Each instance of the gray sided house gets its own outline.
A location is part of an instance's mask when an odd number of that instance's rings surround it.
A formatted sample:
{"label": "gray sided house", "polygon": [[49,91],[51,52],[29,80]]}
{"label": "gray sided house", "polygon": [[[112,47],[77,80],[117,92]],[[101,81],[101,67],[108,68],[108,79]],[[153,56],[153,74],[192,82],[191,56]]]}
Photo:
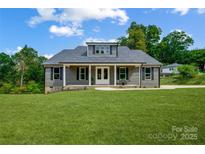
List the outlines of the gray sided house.
{"label": "gray sided house", "polygon": [[144,52],[139,50],[131,50],[125,46],[118,46],[118,44],[114,42],[86,42],[87,46],[79,46],[74,49],[69,49],[63,50],[44,63],[45,71],[45,92],[57,91],[70,89],[73,87],[80,87],[103,86],[115,86],[138,87],[160,87],[160,69],[161,63],[156,60]]}
{"label": "gray sided house", "polygon": [[161,67],[161,75],[166,76],[168,76],[174,74],[179,74],[177,67],[182,66],[182,64],[174,63],[172,64],[166,65]]}

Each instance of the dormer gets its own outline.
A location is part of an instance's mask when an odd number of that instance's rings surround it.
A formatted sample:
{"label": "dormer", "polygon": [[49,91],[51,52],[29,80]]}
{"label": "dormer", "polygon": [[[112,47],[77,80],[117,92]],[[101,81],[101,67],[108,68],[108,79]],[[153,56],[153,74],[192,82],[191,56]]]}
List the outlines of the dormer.
{"label": "dormer", "polygon": [[119,54],[117,53],[118,51],[118,43],[116,42],[86,42],[87,46],[87,56],[92,57],[115,57]]}

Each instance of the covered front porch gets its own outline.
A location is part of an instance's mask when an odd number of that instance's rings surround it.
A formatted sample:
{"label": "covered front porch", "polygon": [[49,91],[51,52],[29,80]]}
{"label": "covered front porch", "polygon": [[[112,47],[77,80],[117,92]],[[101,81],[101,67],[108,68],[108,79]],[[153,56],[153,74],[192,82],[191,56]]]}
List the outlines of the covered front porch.
{"label": "covered front porch", "polygon": [[141,87],[141,64],[63,64],[63,88],[66,89],[70,87],[78,87],[107,86],[111,86],[109,87],[116,86],[124,86]]}

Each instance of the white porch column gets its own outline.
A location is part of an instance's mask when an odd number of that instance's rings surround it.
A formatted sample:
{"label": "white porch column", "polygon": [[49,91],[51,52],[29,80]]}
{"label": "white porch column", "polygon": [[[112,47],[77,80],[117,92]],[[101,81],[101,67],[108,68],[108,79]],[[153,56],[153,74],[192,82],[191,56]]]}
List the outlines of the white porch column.
{"label": "white porch column", "polygon": [[141,88],[141,64],[139,67],[139,85]]}
{"label": "white porch column", "polygon": [[114,65],[114,86],[116,86],[116,76],[117,78],[116,71],[116,65]]}
{"label": "white porch column", "polygon": [[67,66],[63,65],[63,85],[65,88],[66,84],[66,67]]}
{"label": "white porch column", "polygon": [[91,86],[91,65],[89,65],[89,86]]}

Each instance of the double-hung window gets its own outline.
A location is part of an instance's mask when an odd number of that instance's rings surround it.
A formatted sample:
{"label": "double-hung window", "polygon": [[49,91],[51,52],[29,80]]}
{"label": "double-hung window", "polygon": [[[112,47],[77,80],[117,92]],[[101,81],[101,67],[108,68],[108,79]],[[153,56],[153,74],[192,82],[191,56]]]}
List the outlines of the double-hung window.
{"label": "double-hung window", "polygon": [[79,72],[79,79],[81,80],[85,80],[86,78],[86,68],[84,67],[80,67]]}
{"label": "double-hung window", "polygon": [[110,46],[106,45],[97,45],[95,48],[95,53],[98,54],[110,54]]}
{"label": "double-hung window", "polygon": [[119,78],[120,80],[124,80],[128,77],[125,76],[127,75],[126,71],[126,67],[120,67],[119,70]]}
{"label": "double-hung window", "polygon": [[151,68],[149,67],[145,67],[145,73],[144,71],[145,75],[145,80],[151,80]]}
{"label": "double-hung window", "polygon": [[60,68],[58,67],[54,67],[54,79],[60,79]]}
{"label": "double-hung window", "polygon": [[101,54],[104,54],[104,46],[101,46]]}
{"label": "double-hung window", "polygon": [[96,45],[95,53],[98,54],[99,54],[99,50],[100,50],[98,45],[97,47]]}

